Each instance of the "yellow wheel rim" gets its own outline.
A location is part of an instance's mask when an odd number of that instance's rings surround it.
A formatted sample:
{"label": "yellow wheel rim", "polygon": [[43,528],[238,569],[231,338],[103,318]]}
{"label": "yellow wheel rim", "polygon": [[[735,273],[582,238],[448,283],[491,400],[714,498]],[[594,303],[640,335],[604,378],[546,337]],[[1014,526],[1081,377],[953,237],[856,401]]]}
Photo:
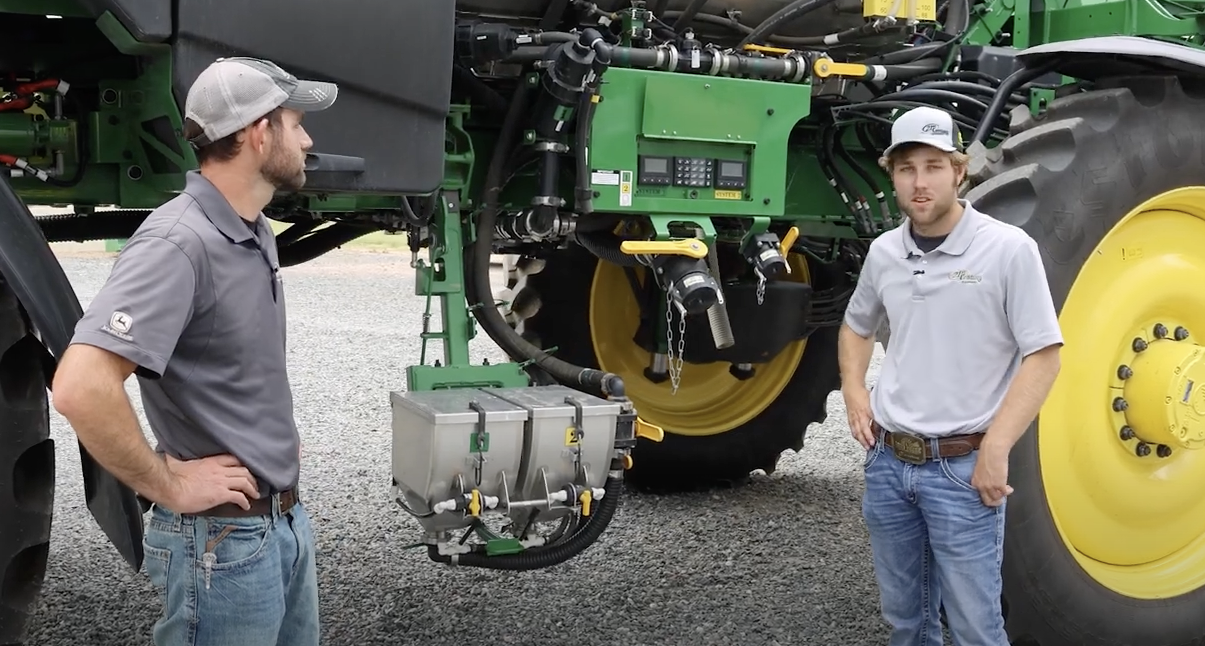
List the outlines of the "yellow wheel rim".
{"label": "yellow wheel rim", "polygon": [[[644,369],[650,365],[651,356],[632,340],[639,323],[639,307],[622,267],[608,262],[599,262],[592,282],[589,315],[591,334],[595,354],[602,369],[620,376],[624,381],[627,394],[644,420],[680,435],[703,436],[723,433],[748,422],[775,401],[792,377],[806,347],[806,339],[790,343],[770,362],[755,365],[755,376],[743,381],[731,376],[727,362],[698,365],[683,362],[677,394],[673,393],[670,380],[655,384],[644,376]],[[804,282],[810,280],[806,260],[797,254],[789,254],[791,273],[784,279]],[[637,267],[636,272],[642,283],[647,277],[643,267]]]}
{"label": "yellow wheel rim", "polygon": [[1066,341],[1061,372],[1041,412],[1039,443],[1043,484],[1058,531],[1083,569],[1103,585],[1129,598],[1160,599],[1185,593],[1205,585],[1205,346],[1205,301],[1205,187],[1190,187],[1167,192],[1140,205],[1113,228],[1084,263],[1059,318]]}

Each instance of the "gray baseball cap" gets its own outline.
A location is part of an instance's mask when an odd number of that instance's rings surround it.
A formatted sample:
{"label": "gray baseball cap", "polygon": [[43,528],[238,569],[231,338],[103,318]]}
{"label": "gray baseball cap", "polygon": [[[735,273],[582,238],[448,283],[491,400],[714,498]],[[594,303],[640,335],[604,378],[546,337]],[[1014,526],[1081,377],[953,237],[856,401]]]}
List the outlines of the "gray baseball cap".
{"label": "gray baseball cap", "polygon": [[338,93],[337,84],[299,79],[270,61],[245,57],[219,58],[204,70],[192,85],[186,98],[185,117],[194,121],[204,132],[190,142],[195,146],[200,147],[219,140],[252,124],[278,107],[283,107],[304,112],[322,111],[334,104]]}
{"label": "gray baseball cap", "polygon": [[960,151],[963,147],[961,134],[950,114],[940,109],[929,107],[918,107],[904,113],[893,122],[891,132],[891,144],[884,152],[884,156],[888,155],[900,145],[908,143],[917,143],[930,145],[946,152]]}

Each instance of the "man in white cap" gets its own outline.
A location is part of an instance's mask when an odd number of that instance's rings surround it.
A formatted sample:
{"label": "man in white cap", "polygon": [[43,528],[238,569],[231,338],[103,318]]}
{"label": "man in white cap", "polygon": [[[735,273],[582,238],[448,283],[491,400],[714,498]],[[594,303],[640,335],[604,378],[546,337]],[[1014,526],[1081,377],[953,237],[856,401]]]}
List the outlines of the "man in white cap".
{"label": "man in white cap", "polygon": [[[853,437],[866,449],[864,516],[869,531],[884,620],[893,627],[889,646],[941,646],[940,609],[943,605],[955,642],[964,646],[1008,646],[1001,610],[1001,565],[1010,449],[1035,418],[1058,373],[1062,337],[1037,245],[1024,231],[979,212],[957,194],[968,165],[956,122],[943,110],[924,107],[905,112],[893,123],[891,142],[880,162],[891,177],[906,221],[873,241],[838,337],[842,388]],[[869,391],[865,379],[878,329],[885,324],[890,333],[877,384]]]}
{"label": "man in white cap", "polygon": [[[98,462],[152,504],[143,546],[147,573],[165,608],[153,631],[156,645],[281,644],[315,646],[320,642],[314,534],[299,495],[300,443],[286,368],[284,296],[274,235],[261,211],[277,190],[296,190],[304,184],[305,153],[313,144],[300,123],[304,113],[329,108],[338,94],[333,84],[299,80],[270,62],[244,58],[219,59],[200,74],[186,98],[184,134],[195,148],[201,170],[189,172],[183,192],[151,213],[122,250],[107,281],[77,325],[73,342],[59,364],[53,387],[54,403]],[[151,450],[122,385],[131,374],[137,375],[147,419],[159,447]]]}

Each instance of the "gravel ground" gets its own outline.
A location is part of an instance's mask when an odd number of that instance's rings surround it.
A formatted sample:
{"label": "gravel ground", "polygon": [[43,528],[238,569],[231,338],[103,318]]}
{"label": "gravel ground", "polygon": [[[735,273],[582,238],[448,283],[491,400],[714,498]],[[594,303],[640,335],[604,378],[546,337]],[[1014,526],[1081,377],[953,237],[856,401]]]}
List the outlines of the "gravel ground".
{"label": "gravel ground", "polygon": [[[861,513],[860,450],[848,434],[839,395],[832,395],[829,422],[811,430],[802,454],[785,454],[775,475],[758,475],[743,488],[672,497],[629,496],[599,542],[573,561],[542,572],[506,573],[444,567],[429,561],[424,552],[403,549],[418,538],[418,525],[388,499],[390,445],[388,391],[403,388],[405,366],[417,360],[423,299],[414,296],[409,255],[342,251],[284,271],[290,308],[290,359],[304,447],[304,495],[317,531],[325,645],[501,643],[505,644],[808,645],[854,646],[886,643]],[[48,578],[29,644],[137,646],[148,643],[158,604],[144,574],[132,572],[107,542],[84,506],[78,455],[71,429],[52,411],[58,459],[58,485]],[[81,299],[87,304],[106,278],[112,259],[105,254],[72,252],[60,255]],[[500,352],[484,334],[473,343],[473,361],[503,359]]]}

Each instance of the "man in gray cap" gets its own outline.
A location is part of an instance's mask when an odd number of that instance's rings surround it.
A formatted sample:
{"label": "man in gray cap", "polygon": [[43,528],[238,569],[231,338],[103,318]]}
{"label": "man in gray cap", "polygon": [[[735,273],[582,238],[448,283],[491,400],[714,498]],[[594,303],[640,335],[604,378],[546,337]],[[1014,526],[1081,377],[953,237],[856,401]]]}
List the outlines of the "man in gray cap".
{"label": "man in gray cap", "polygon": [[[954,642],[966,646],[1008,646],[1001,610],[1001,565],[1010,449],[1036,416],[1058,373],[1062,337],[1037,245],[1022,229],[993,219],[957,196],[968,165],[956,123],[945,111],[924,107],[905,112],[892,125],[892,140],[880,163],[891,176],[906,222],[872,242],[838,337],[842,388],[853,436],[866,449],[863,511],[870,536],[884,619],[893,627],[889,646],[938,646],[943,642],[938,608],[944,606]],[[880,326],[890,329],[878,382],[870,392],[864,380]]]}
{"label": "man in gray cap", "polygon": [[[72,343],[60,362],[53,385],[54,404],[98,462],[152,504],[144,542],[146,570],[165,607],[153,630],[156,645],[261,644],[317,645],[320,637],[314,535],[299,494],[300,444],[286,368],[285,303],[274,236],[261,210],[278,190],[296,190],[304,184],[304,154],[313,144],[300,123],[304,114],[332,106],[338,87],[328,83],[299,80],[270,62],[244,58],[219,59],[200,74],[185,100],[185,136],[195,147],[201,170],[189,172],[183,192],[151,213],[122,250],[107,281],[77,325]],[[150,449],[122,385],[131,374],[137,375],[146,415],[159,449]]]}

